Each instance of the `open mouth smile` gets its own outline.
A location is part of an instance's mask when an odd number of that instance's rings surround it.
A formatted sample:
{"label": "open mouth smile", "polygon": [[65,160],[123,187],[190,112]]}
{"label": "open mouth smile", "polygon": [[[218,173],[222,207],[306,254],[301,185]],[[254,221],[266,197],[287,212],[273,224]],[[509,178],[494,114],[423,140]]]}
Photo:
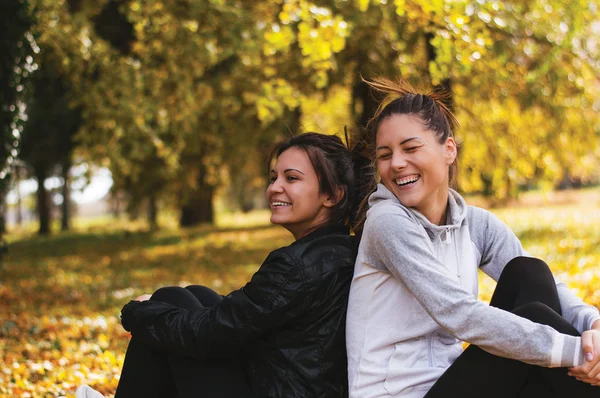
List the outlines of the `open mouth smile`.
{"label": "open mouth smile", "polygon": [[420,175],[412,175],[393,180],[398,186],[403,187],[409,186],[415,183],[421,178]]}
{"label": "open mouth smile", "polygon": [[279,207],[290,206],[291,204],[291,203],[280,201],[274,201],[270,203],[271,205],[271,207]]}

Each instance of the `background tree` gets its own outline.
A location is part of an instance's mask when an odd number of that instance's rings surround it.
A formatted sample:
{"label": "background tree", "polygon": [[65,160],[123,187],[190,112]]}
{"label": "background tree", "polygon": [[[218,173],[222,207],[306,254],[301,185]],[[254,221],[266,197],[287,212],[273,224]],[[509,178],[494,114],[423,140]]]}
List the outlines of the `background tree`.
{"label": "background tree", "polygon": [[22,98],[25,82],[33,67],[33,62],[32,36],[28,33],[32,23],[28,8],[28,2],[24,0],[16,0],[0,4],[0,51],[2,55],[0,63],[0,237],[5,231],[5,197],[9,184],[10,177],[9,166],[17,154],[22,127],[24,102]]}
{"label": "background tree", "polygon": [[345,123],[364,127],[378,101],[359,78],[377,76],[401,77],[423,87],[443,86],[452,92],[452,104],[463,124],[457,135],[464,144],[461,153],[460,188],[466,192],[479,192],[499,200],[515,195],[522,187],[551,186],[570,177],[587,182],[597,164],[597,112],[599,55],[594,2],[537,0],[532,2],[391,0],[386,2],[366,0],[265,0],[250,2],[135,0],[30,0],[37,44],[53,59],[70,110],[81,109],[81,125],[75,137],[77,157],[110,169],[117,190],[129,200],[131,210],[146,202],[150,224],[155,224],[160,206],[178,210],[182,227],[214,220],[214,196],[232,195],[226,202],[233,208],[251,209],[263,186],[262,165],[267,145],[290,129],[341,132]]}
{"label": "background tree", "polygon": [[71,168],[74,146],[74,136],[81,123],[81,111],[77,108],[73,108],[67,95],[67,82],[44,48],[37,58],[39,68],[30,79],[28,91],[27,121],[24,125],[21,143],[20,157],[30,167],[32,175],[37,181],[37,210],[39,218],[39,234],[46,234],[50,233],[51,209],[51,198],[45,186],[48,177],[58,174],[63,177],[62,200],[62,218],[61,222],[62,230],[68,230],[69,226],[70,203],[69,172]]}
{"label": "background tree", "polygon": [[[521,186],[533,183],[554,183],[567,173],[575,173],[588,178],[597,142],[595,127],[598,115],[589,108],[598,96],[598,45],[591,30],[598,36],[598,25],[594,18],[596,6],[595,2],[501,2],[439,1],[433,2],[401,0],[386,2],[359,0],[352,2],[297,0],[285,3],[273,30],[282,31],[278,24],[291,25],[285,38],[287,47],[299,46],[304,49],[301,62],[324,76],[333,84],[351,85],[353,94],[352,109],[358,125],[364,125],[371,113],[376,99],[357,80],[358,72],[368,78],[375,75],[398,76],[423,86],[441,86],[451,90],[453,103],[463,126],[457,133],[464,144],[461,158],[460,188],[467,192],[480,192],[498,199],[514,196]],[[327,47],[322,41],[340,43],[335,51],[328,53],[328,62],[320,62],[312,56]],[[344,32],[325,30],[332,24],[319,22],[324,14],[338,21]],[[577,113],[582,124],[575,122]],[[353,82],[347,82],[348,76],[353,76]]]}

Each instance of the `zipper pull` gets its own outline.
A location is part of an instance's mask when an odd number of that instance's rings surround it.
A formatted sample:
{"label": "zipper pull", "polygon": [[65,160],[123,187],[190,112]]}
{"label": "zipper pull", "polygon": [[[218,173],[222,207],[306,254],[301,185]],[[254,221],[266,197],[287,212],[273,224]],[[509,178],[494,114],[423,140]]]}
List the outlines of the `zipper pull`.
{"label": "zipper pull", "polygon": [[445,229],[445,240],[444,240],[447,245],[448,243],[448,245],[452,243],[451,235],[449,229]]}

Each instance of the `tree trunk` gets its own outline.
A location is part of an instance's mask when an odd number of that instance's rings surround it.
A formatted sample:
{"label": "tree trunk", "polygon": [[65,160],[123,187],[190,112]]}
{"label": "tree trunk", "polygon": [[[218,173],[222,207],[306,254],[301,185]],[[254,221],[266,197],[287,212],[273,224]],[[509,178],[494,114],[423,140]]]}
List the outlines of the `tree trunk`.
{"label": "tree trunk", "polygon": [[36,166],[34,172],[38,183],[37,196],[37,208],[39,220],[39,228],[38,233],[41,235],[46,235],[50,233],[50,223],[51,219],[50,208],[50,197],[44,185],[47,175],[47,171],[44,167]]}
{"label": "tree trunk", "polygon": [[368,85],[361,80],[357,71],[355,74],[356,77],[353,84],[352,95],[352,105],[356,124],[361,127],[366,127],[370,118],[373,116],[378,105],[377,99],[375,98]]}
{"label": "tree trunk", "polygon": [[155,195],[150,195],[148,199],[148,219],[149,225],[151,230],[155,230],[158,229],[158,224],[157,219],[158,213],[158,209],[156,197]]}
{"label": "tree trunk", "polygon": [[21,174],[22,168],[18,165],[16,165],[14,174],[15,178],[15,190],[17,198],[16,209],[16,225],[20,227],[22,226],[23,220],[22,200],[22,196],[20,186],[21,178]]}
{"label": "tree trunk", "polygon": [[[454,104],[452,94],[452,83],[450,77],[447,77],[442,80],[440,85],[437,87],[443,90],[448,94],[448,98],[444,101],[446,106],[454,113]],[[425,33],[426,42],[427,58],[428,64],[435,61],[437,57],[437,53],[435,47],[431,43],[434,38],[434,33]]]}
{"label": "tree trunk", "polygon": [[187,203],[181,207],[180,227],[185,227],[194,226],[203,223],[214,223],[212,199],[214,188],[207,186],[202,189],[198,189],[194,194],[194,197],[187,201]]}
{"label": "tree trunk", "polygon": [[297,135],[298,131],[299,133],[301,128],[302,110],[301,106],[298,106],[291,111],[288,119],[288,123],[290,131]]}
{"label": "tree trunk", "polygon": [[109,202],[110,210],[114,219],[119,219],[121,215],[121,193],[114,190],[111,190],[109,198]]}
{"label": "tree trunk", "polygon": [[214,192],[214,187],[208,184],[204,180],[205,172],[205,168],[201,166],[201,171],[198,176],[197,187],[194,191],[189,193],[188,199],[181,205],[180,226],[184,227],[194,226],[203,223],[214,223],[214,219],[212,199]]}
{"label": "tree trunk", "polygon": [[70,181],[69,174],[71,166],[70,158],[67,158],[62,165],[62,175],[64,183],[63,182],[62,193],[63,199],[62,208],[61,231],[68,231],[70,228],[71,208],[70,189]]}
{"label": "tree trunk", "polygon": [[[6,226],[5,211],[6,213],[5,191],[1,191],[0,194],[0,244],[3,236],[6,231]],[[1,251],[0,253],[0,258],[1,256]]]}

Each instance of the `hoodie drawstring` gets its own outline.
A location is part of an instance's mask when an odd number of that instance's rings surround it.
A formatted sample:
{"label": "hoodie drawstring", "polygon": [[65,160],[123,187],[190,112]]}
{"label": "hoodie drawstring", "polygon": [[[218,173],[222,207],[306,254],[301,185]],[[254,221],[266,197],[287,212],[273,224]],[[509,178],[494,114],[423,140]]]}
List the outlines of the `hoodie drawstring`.
{"label": "hoodie drawstring", "polygon": [[464,286],[462,282],[461,275],[461,263],[460,265],[461,260],[459,257],[458,249],[456,241],[456,239],[454,239],[454,248],[456,261],[457,269],[457,273],[458,281]]}
{"label": "hoodie drawstring", "polygon": [[450,233],[450,229],[448,228],[444,230],[445,235],[444,242],[447,244],[451,244],[452,242],[451,234]]}

